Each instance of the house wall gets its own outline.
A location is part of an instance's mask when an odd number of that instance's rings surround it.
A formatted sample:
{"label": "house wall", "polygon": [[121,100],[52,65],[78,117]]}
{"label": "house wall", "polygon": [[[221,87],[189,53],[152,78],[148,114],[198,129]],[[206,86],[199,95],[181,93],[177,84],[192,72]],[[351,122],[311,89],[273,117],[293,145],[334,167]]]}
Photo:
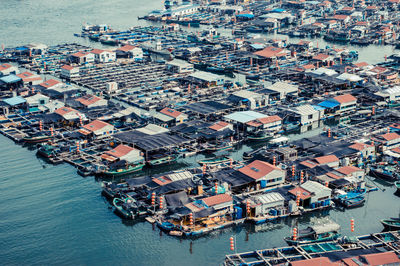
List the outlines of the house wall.
{"label": "house wall", "polygon": [[96,138],[103,138],[113,134],[114,128],[115,127],[111,125],[107,125],[109,126],[106,126],[99,130],[95,131],[94,130],[94,134],[98,137]]}
{"label": "house wall", "polygon": [[284,171],[274,170],[265,176],[257,180],[257,181],[259,184],[261,180],[266,180],[267,182],[267,186],[272,186],[284,183],[285,179],[285,173]]}

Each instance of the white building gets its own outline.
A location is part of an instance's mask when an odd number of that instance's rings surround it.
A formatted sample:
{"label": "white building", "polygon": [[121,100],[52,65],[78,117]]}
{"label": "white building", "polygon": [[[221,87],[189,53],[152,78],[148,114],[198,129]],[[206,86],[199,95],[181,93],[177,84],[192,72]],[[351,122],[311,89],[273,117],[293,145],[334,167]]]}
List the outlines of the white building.
{"label": "white building", "polygon": [[193,64],[188,63],[186,62],[175,60],[168,62],[167,65],[168,70],[172,72],[173,73],[179,73],[177,74],[186,73],[190,73],[194,71],[194,69]]}
{"label": "white building", "polygon": [[134,148],[130,147],[126,145],[120,144],[115,148],[102,154],[101,158],[112,162],[118,160],[124,160],[128,162],[129,163],[134,163],[143,162],[144,159],[140,151]]}
{"label": "white building", "polygon": [[75,101],[78,102],[79,106],[85,108],[103,107],[108,105],[108,101],[107,100],[94,95],[88,94],[76,99]]}
{"label": "white building", "polygon": [[313,181],[307,181],[300,186],[300,187],[305,190],[311,193],[311,202],[309,203],[315,203],[319,202],[324,201],[331,198],[332,190],[329,188],[317,182]]}
{"label": "white building", "polygon": [[295,116],[299,118],[301,125],[305,125],[310,124],[314,122],[316,122],[323,118],[324,112],[325,111],[321,108],[318,110],[314,107],[308,104],[304,105],[302,105],[294,108],[292,111],[295,115]]}
{"label": "white building", "polygon": [[253,179],[256,183],[258,187],[256,188],[263,188],[277,185],[281,184],[285,181],[286,173],[285,171],[278,167],[263,161],[256,160],[251,163],[239,169],[238,171],[247,176]]}
{"label": "white building", "polygon": [[130,45],[126,45],[121,47],[116,50],[116,56],[119,57],[125,58],[142,59],[143,57],[143,51],[141,47]]}
{"label": "white building", "polygon": [[0,64],[0,76],[4,76],[12,74],[17,75],[15,74],[19,74],[19,69],[17,67],[7,63],[3,63],[5,64]]}
{"label": "white building", "polygon": [[251,200],[251,205],[255,210],[255,216],[262,216],[260,215],[268,214],[271,209],[284,209],[285,202],[285,198],[279,193],[275,192],[271,192],[271,193],[264,194],[252,197]]}
{"label": "white building", "polygon": [[100,120],[95,120],[85,125],[78,131],[82,134],[86,136],[87,135],[92,134],[97,138],[103,138],[112,135],[114,131],[114,126],[110,124]]}
{"label": "white building", "polygon": [[116,53],[115,51],[111,51],[98,49],[94,49],[90,52],[94,55],[94,61],[97,63],[101,63],[114,62],[116,59]]}
{"label": "white building", "polygon": [[79,76],[79,72],[80,68],[76,66],[66,65],[65,65],[61,67],[61,69],[60,76],[64,78],[69,79],[74,78]]}

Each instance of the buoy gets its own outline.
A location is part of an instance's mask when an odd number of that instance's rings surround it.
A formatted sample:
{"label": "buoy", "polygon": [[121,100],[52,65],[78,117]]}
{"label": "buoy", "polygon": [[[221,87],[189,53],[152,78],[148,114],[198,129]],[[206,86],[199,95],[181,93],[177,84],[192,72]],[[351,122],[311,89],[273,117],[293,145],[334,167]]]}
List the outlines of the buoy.
{"label": "buoy", "polygon": [[325,184],[326,187],[330,186],[329,185],[329,181],[326,181]]}
{"label": "buoy", "polygon": [[234,248],[234,238],[232,237],[230,237],[230,250],[232,250],[233,252]]}
{"label": "buoy", "polygon": [[301,173],[300,177],[301,175],[300,180],[300,184],[304,182],[304,173],[305,172],[301,171]]}
{"label": "buoy", "polygon": [[300,206],[300,191],[297,191],[296,194],[296,202],[297,206]]}
{"label": "buoy", "polygon": [[250,202],[248,199],[246,202],[246,210],[248,217],[250,214]]}
{"label": "buoy", "polygon": [[328,132],[328,138],[332,137],[331,136],[331,129],[329,127]]}
{"label": "buoy", "polygon": [[215,194],[218,194],[218,182],[215,182]]}
{"label": "buoy", "polygon": [[296,241],[297,239],[297,228],[293,228],[293,240]]}
{"label": "buoy", "polygon": [[156,196],[155,192],[152,192],[151,201],[151,203],[154,207],[155,203],[155,194]]}
{"label": "buoy", "polygon": [[273,166],[276,166],[276,156],[273,156]]}
{"label": "buoy", "polygon": [[233,165],[233,160],[234,159],[230,158],[230,167],[234,166]]}
{"label": "buoy", "polygon": [[189,216],[189,220],[190,226],[193,226],[194,225],[193,214],[194,213],[190,213]]}
{"label": "buoy", "polygon": [[206,173],[206,166],[207,168],[206,164],[203,164],[203,177]]}
{"label": "buoy", "polygon": [[352,219],[350,220],[351,226],[351,232],[354,232],[354,219]]}
{"label": "buoy", "polygon": [[162,209],[163,209],[163,199],[161,196],[159,199],[159,208]]}
{"label": "buoy", "polygon": [[373,106],[372,109],[372,115],[375,115],[375,106]]}
{"label": "buoy", "polygon": [[54,130],[53,127],[50,128],[51,135],[53,138],[54,134]]}
{"label": "buoy", "polygon": [[294,178],[295,174],[295,165],[292,165],[292,175]]}
{"label": "buoy", "polygon": [[77,148],[76,150],[79,154],[80,150],[80,145],[78,141],[76,143]]}
{"label": "buoy", "polygon": [[39,130],[42,131],[43,129],[43,124],[41,119],[39,122]]}

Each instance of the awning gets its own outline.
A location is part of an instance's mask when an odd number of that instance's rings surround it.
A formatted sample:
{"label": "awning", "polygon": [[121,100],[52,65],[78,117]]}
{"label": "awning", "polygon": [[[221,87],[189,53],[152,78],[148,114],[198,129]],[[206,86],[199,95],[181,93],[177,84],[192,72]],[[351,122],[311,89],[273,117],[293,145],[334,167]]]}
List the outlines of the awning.
{"label": "awning", "polygon": [[318,105],[322,107],[329,108],[334,108],[340,105],[340,103],[336,102],[328,101],[324,101],[318,104]]}

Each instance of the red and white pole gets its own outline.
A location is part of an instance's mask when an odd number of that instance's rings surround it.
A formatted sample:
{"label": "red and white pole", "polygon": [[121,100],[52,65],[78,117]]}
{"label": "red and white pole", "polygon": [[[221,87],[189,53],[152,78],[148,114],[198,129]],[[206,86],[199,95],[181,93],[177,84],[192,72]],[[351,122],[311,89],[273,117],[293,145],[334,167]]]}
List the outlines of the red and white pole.
{"label": "red and white pole", "polygon": [[159,208],[160,210],[163,209],[163,199],[161,196],[159,199]]}

